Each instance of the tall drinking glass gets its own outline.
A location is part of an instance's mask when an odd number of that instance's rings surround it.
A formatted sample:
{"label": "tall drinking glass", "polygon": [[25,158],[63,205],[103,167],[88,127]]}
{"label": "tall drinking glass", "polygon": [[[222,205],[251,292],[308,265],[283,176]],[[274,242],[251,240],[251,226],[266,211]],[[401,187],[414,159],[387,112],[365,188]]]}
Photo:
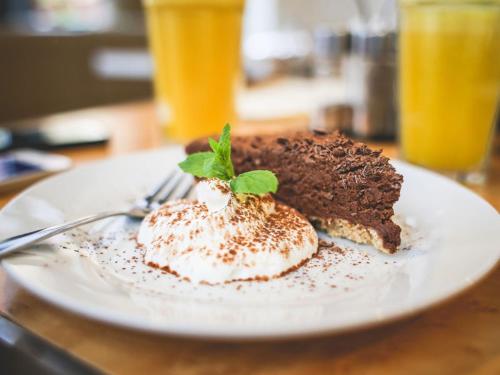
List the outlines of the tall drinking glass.
{"label": "tall drinking glass", "polygon": [[235,106],[235,90],[239,80],[240,64],[240,46],[241,22],[244,0],[144,0],[147,17],[150,48],[154,58],[154,81],[157,110],[167,137],[180,141],[186,141],[193,138],[212,134],[220,130],[225,123],[229,122],[233,123],[236,119]]}
{"label": "tall drinking glass", "polygon": [[400,142],[402,157],[410,162],[450,174],[464,181],[481,183],[484,179],[486,166],[497,112],[500,86],[500,1],[448,0],[435,1],[401,0],[400,5],[399,63],[399,92]]}

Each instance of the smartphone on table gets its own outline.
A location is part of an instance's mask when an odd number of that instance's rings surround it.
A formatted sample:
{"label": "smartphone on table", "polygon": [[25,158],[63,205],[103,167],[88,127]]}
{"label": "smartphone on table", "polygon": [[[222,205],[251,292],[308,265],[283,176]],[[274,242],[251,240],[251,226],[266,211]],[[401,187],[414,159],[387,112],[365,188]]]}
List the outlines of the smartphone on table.
{"label": "smartphone on table", "polygon": [[71,159],[63,155],[53,154],[41,151],[25,149],[14,150],[0,155],[0,194],[10,191],[22,188],[42,178],[52,174],[66,170],[71,166]]}

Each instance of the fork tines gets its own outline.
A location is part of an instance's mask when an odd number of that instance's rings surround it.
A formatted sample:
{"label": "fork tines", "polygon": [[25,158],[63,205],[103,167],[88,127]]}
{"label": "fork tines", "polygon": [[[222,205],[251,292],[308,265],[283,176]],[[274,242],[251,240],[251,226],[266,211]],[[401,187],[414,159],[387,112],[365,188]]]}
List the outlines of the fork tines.
{"label": "fork tines", "polygon": [[164,203],[169,200],[181,199],[188,197],[193,187],[193,179],[191,175],[188,175],[179,171],[178,175],[175,176],[172,183],[167,185],[164,191],[163,190],[157,201],[160,205]]}
{"label": "fork tines", "polygon": [[169,200],[187,198],[193,189],[193,176],[184,173],[180,170],[176,168],[156,187],[142,200],[143,203],[139,205],[150,210],[158,207]]}

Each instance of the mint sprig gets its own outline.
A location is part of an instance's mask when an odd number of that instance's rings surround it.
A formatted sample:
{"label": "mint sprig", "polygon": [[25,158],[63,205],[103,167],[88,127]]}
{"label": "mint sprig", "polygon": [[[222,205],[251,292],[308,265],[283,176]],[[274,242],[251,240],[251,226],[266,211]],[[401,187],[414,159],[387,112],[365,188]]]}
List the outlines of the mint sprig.
{"label": "mint sprig", "polygon": [[178,165],[185,172],[201,178],[218,178],[225,181],[228,181],[232,191],[236,193],[262,195],[270,192],[275,193],[278,187],[278,180],[273,172],[266,170],[256,170],[243,173],[235,177],[234,168],[231,159],[231,152],[230,125],[226,123],[218,142],[210,137],[208,141],[212,151],[195,153],[190,155]]}

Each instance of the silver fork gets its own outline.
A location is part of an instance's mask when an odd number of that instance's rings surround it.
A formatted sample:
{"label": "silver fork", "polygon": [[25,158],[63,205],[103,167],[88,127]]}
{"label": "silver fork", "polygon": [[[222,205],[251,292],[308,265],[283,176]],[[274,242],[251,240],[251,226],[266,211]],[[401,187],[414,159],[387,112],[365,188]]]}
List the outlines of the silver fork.
{"label": "silver fork", "polygon": [[70,222],[41,229],[15,236],[4,240],[0,242],[0,258],[12,253],[26,248],[34,244],[79,226],[87,224],[103,219],[116,216],[126,216],[137,220],[142,219],[153,210],[170,199],[184,198],[188,196],[192,188],[192,177],[183,173],[178,170],[174,170],[152,191],[144,197],[139,199],[129,210],[104,212],[94,215],[81,218]]}

